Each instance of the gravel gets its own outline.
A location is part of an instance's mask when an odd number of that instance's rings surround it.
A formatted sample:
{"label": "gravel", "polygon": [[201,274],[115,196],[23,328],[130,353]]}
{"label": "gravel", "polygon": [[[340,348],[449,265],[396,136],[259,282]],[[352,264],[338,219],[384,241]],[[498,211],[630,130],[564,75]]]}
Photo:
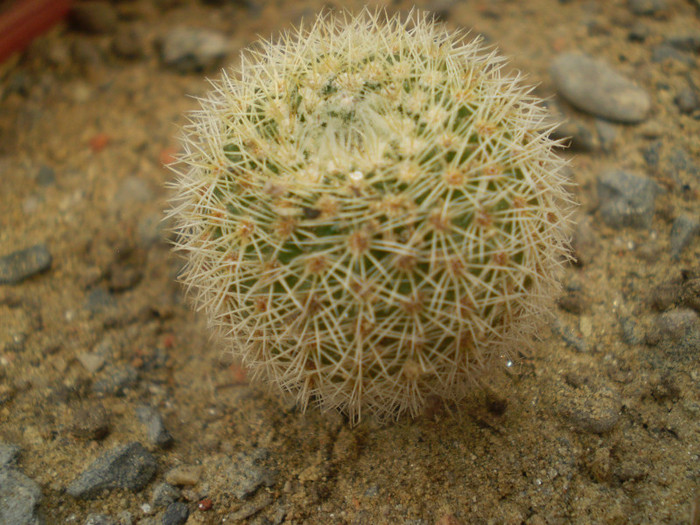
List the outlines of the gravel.
{"label": "gravel", "polygon": [[604,62],[582,53],[571,52],[558,55],[552,63],[550,70],[554,83],[560,95],[578,109],[605,119],[625,123],[638,123],[646,119],[651,107],[651,99],[645,90],[620,74]]}
{"label": "gravel", "polygon": [[156,458],[137,441],[126,445],[119,446],[107,452],[97,459],[70,484],[67,489],[68,494],[79,499],[92,499],[96,497],[104,490],[123,488],[134,491],[138,491],[145,487],[155,474],[157,469]]}
{"label": "gravel", "polygon": [[654,181],[646,177],[619,170],[608,170],[599,175],[597,184],[600,212],[603,219],[610,227],[630,226],[636,228],[647,228],[651,226],[654,210],[654,204],[658,188]]}
{"label": "gravel", "polygon": [[17,284],[33,276],[48,270],[51,266],[52,261],[52,257],[46,244],[40,243],[29,248],[13,252],[0,258],[0,284]]}

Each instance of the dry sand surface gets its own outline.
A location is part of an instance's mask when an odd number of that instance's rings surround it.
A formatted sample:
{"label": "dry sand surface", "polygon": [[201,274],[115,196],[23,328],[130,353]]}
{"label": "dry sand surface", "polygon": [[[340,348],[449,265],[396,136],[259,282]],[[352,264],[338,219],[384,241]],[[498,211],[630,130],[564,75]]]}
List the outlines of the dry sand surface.
{"label": "dry sand surface", "polygon": [[[71,17],[0,66],[0,525],[49,524],[177,524],[252,523],[465,525],[476,524],[700,523],[700,240],[700,6],[696,0],[480,0],[421,2],[450,26],[469,28],[500,49],[568,121],[562,133],[574,137],[567,151],[580,208],[574,235],[577,264],[568,266],[554,316],[532,354],[493,374],[488,386],[457,406],[435,401],[421,417],[383,426],[368,418],[353,428],[339,414],[305,413],[256,384],[210,340],[203,318],[191,311],[175,278],[183,262],[171,254],[161,219],[172,173],[162,166],[178,151],[177,130],[222,65],[235,63],[240,50],[261,35],[266,37],[322,9],[322,4],[244,0],[126,0],[112,2],[78,2]],[[600,93],[594,88],[610,79],[585,77],[574,50],[608,64],[602,74],[627,79]],[[614,109],[625,106],[624,96],[650,101],[649,111],[628,118],[605,113],[612,96]],[[412,7],[402,1],[386,6],[391,12]],[[355,1],[324,6],[361,8]],[[207,44],[190,52],[194,40]]]}

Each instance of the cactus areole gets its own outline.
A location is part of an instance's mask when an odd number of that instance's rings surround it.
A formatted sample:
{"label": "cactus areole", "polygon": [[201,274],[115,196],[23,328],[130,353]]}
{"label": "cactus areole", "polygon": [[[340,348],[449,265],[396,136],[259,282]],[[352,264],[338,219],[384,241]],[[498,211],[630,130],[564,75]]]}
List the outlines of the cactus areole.
{"label": "cactus areole", "polygon": [[544,110],[517,77],[503,73],[503,58],[415,10],[404,18],[366,10],[359,15],[323,13],[310,24],[245,52],[239,67],[219,80],[186,125],[171,212],[178,234],[176,246],[188,260],[180,279],[226,345],[259,377],[294,395],[303,409],[310,403],[341,410],[355,422],[368,412],[384,418],[418,414],[430,394],[456,400],[481,381],[486,370],[504,361],[531,336],[557,285],[558,274],[567,253],[567,228],[571,202]]}

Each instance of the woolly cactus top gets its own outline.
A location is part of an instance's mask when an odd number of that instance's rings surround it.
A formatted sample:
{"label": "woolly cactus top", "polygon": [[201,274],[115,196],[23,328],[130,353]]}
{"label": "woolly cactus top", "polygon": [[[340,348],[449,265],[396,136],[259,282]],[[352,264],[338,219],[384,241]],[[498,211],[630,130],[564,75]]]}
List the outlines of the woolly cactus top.
{"label": "woolly cactus top", "polygon": [[296,395],[303,408],[312,399],[327,408],[336,406],[357,420],[365,410],[385,417],[418,412],[429,393],[456,399],[532,328],[551,295],[566,248],[566,227],[569,205],[561,172],[562,162],[553,152],[541,107],[516,78],[502,74],[503,59],[413,10],[406,19],[365,11],[359,15],[319,16],[309,29],[301,28],[273,42],[264,42],[244,56],[239,70],[222,77],[185,130],[184,149],[172,212],[179,230],[178,246],[189,259],[181,279],[227,343],[254,371]]}

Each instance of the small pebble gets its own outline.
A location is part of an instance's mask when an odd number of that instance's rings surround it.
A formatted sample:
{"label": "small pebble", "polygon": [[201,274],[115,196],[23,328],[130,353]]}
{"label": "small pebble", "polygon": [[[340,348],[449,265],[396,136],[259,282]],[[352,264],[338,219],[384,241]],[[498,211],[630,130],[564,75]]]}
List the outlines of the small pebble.
{"label": "small pebble", "polygon": [[198,484],[202,471],[202,466],[186,465],[181,465],[170,470],[165,476],[165,480],[169,483],[176,486],[192,486]]}
{"label": "small pebble", "polygon": [[72,434],[79,439],[88,440],[100,440],[108,435],[110,427],[108,414],[101,404],[95,404],[90,406],[81,408],[75,411],[70,429]]}
{"label": "small pebble", "polygon": [[41,489],[37,483],[17,470],[10,468],[0,468],[0,524],[7,525],[39,525],[45,523],[39,512],[39,504],[42,498]]}
{"label": "small pebble", "polygon": [[200,71],[211,68],[221,61],[229,51],[228,39],[221,33],[212,30],[184,27],[177,27],[170,30],[164,37],[162,42],[161,53],[162,60],[165,65],[184,73]]}
{"label": "small pebble", "polygon": [[116,520],[107,515],[103,514],[89,514],[84,524],[85,525],[120,525]]}
{"label": "small pebble", "polygon": [[157,468],[156,458],[138,442],[133,442],[127,445],[119,446],[105,453],[87,467],[67,488],[67,493],[75,498],[82,499],[93,499],[105,490],[120,488],[128,489],[135,492],[141,490],[155,475]]}
{"label": "small pebble", "polygon": [[673,260],[678,260],[684,249],[690,244],[692,240],[700,231],[700,222],[696,218],[685,215],[679,215],[673,222],[670,234],[670,253]]}
{"label": "small pebble", "polygon": [[126,390],[132,389],[138,383],[138,372],[133,366],[125,365],[121,367],[111,366],[106,367],[100,374],[100,379],[93,383],[92,390],[95,394],[122,396]]}
{"label": "small pebble", "polygon": [[559,55],[554,60],[550,70],[555,86],[562,97],[579,109],[602,118],[623,123],[637,123],[646,119],[651,107],[651,99],[645,90],[620,74],[604,62],[584,54],[572,52]]}
{"label": "small pebble", "polygon": [[171,503],[177,500],[181,497],[180,491],[175,487],[169,483],[161,482],[154,488],[151,500],[151,504],[154,509],[166,508]]}
{"label": "small pebble", "polygon": [[136,408],[136,414],[138,418],[146,427],[148,441],[152,444],[160,448],[166,448],[173,444],[173,437],[165,427],[162,417],[158,411],[154,408],[146,405],[141,405]]}
{"label": "small pebble", "polygon": [[674,101],[680,112],[685,114],[689,114],[700,108],[700,97],[692,87],[685,87],[678,93],[674,99]]}
{"label": "small pebble", "polygon": [[187,520],[189,516],[189,508],[184,502],[172,502],[166,509],[162,518],[162,525],[183,525]]}
{"label": "small pebble", "polygon": [[46,244],[40,243],[29,248],[13,252],[0,258],[0,284],[17,284],[28,278],[46,271],[51,267],[52,259],[51,255]]}
{"label": "small pebble", "polygon": [[240,521],[245,520],[256,514],[273,502],[272,496],[268,494],[264,494],[262,498],[246,503],[238,510],[228,515],[227,520],[229,522],[236,523]]}
{"label": "small pebble", "polygon": [[36,176],[36,182],[41,186],[49,186],[54,185],[56,180],[55,175],[54,169],[46,165],[41,165]]}
{"label": "small pebble", "polygon": [[636,228],[650,227],[652,222],[655,200],[658,188],[655,182],[649,178],[618,170],[607,170],[598,177],[597,188],[601,215],[606,223],[610,226],[616,228],[623,226],[630,226]]}

